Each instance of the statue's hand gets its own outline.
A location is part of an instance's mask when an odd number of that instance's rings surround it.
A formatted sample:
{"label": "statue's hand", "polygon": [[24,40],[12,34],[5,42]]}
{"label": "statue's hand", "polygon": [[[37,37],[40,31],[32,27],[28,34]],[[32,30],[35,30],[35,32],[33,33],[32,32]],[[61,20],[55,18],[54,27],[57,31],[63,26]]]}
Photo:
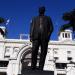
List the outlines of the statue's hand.
{"label": "statue's hand", "polygon": [[48,32],[48,37],[50,34],[50,32]]}
{"label": "statue's hand", "polygon": [[30,42],[32,42],[32,39],[30,39]]}

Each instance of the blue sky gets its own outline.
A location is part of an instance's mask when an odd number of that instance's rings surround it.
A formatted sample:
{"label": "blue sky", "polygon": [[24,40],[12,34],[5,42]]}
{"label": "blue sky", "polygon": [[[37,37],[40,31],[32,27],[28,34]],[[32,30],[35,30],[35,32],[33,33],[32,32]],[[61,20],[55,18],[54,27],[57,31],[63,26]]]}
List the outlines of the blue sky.
{"label": "blue sky", "polygon": [[0,17],[2,17],[6,19],[10,19],[10,21],[8,25],[5,27],[7,27],[8,35],[7,33],[7,38],[17,38],[15,39],[19,38],[19,34],[23,33],[21,34],[29,33],[30,23],[31,20],[33,16],[37,16],[38,14],[38,7],[41,6],[45,6],[46,8],[46,12],[45,14],[51,17],[53,24],[54,28],[54,32],[52,34],[51,39],[53,40],[57,40],[58,36],[58,32],[60,28],[60,26],[64,24],[65,23],[67,23],[62,20],[62,15],[63,13],[71,10],[75,8],[75,0],[0,0]]}

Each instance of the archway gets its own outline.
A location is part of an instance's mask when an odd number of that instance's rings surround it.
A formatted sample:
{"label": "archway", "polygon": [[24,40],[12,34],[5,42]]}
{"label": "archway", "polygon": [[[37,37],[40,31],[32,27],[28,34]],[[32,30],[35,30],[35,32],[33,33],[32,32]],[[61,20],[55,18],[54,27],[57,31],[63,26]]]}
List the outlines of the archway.
{"label": "archway", "polygon": [[[31,67],[31,55],[32,49],[30,48],[26,50],[25,51],[22,55],[21,58],[22,70],[22,71],[26,69],[30,69]],[[39,60],[40,52],[37,57],[37,68],[39,64]]]}
{"label": "archway", "polygon": [[[30,45],[26,46],[23,46],[19,52],[18,55],[17,59],[19,63],[18,64],[18,72],[19,74],[23,72],[22,71],[26,69],[30,69],[31,65],[31,58],[32,46]],[[38,54],[37,67],[39,64],[38,65],[39,62],[40,50]]]}
{"label": "archway", "polygon": [[22,70],[25,69],[29,69],[31,66],[31,51],[32,53],[31,48],[30,48],[26,50],[27,51],[23,53],[21,57]]}

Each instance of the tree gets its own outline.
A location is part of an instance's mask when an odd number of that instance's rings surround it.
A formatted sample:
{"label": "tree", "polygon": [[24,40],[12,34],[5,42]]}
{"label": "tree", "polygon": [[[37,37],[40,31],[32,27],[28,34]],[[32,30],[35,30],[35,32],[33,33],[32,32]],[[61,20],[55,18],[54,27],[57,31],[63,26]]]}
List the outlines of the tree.
{"label": "tree", "polygon": [[68,21],[68,23],[61,26],[60,28],[60,32],[63,31],[68,28],[72,27],[73,31],[75,31],[75,9],[72,10],[72,11],[64,13],[62,17],[64,21]]}
{"label": "tree", "polygon": [[0,23],[4,23],[5,21],[5,19],[4,18],[0,17]]}
{"label": "tree", "polygon": [[[5,19],[1,17],[0,18],[0,24],[3,23],[5,23]],[[0,28],[0,31],[4,38],[5,34],[4,31]]]}

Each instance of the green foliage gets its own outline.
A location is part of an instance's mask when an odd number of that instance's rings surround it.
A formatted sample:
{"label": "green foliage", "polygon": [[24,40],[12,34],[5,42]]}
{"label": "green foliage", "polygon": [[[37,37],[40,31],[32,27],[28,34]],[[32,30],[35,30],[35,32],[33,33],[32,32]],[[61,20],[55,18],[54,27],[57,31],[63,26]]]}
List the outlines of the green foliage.
{"label": "green foliage", "polygon": [[69,22],[65,24],[60,27],[60,32],[61,32],[66,29],[70,28],[74,29],[72,30],[75,31],[75,9],[73,9],[73,10],[69,12],[65,12],[62,17],[62,18],[64,21],[68,21]]}
{"label": "green foliage", "polygon": [[5,21],[5,19],[4,18],[0,17],[0,23],[4,23]]}

